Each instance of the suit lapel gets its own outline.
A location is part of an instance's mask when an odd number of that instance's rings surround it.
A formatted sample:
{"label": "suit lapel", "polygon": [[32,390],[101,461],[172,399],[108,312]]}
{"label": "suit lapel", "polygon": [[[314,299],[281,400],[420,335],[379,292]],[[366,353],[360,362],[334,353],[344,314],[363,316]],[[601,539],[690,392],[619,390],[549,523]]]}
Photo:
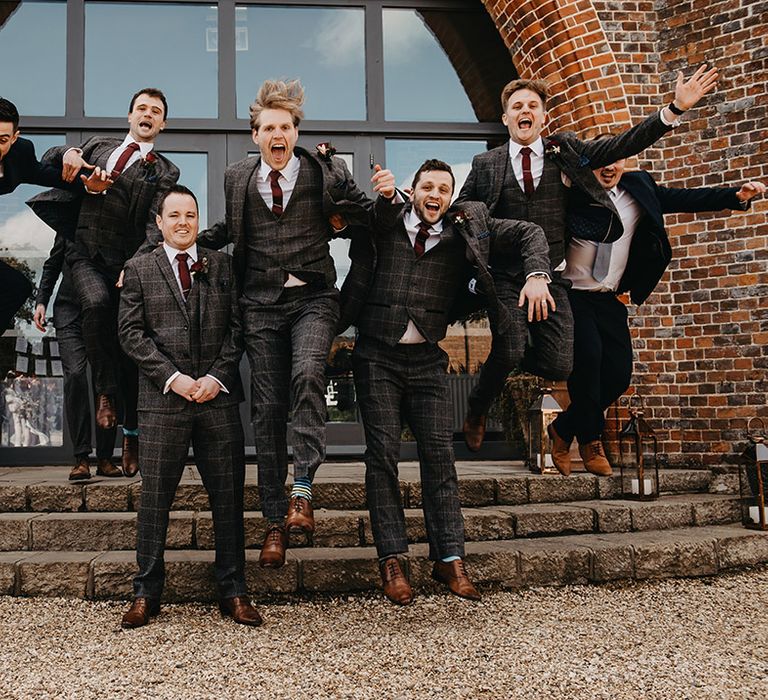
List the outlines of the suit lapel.
{"label": "suit lapel", "polygon": [[187,307],[182,295],[181,290],[167,256],[163,247],[159,246],[157,250],[153,252],[160,271],[169,287],[180,309],[188,322],[189,318]]}
{"label": "suit lapel", "polygon": [[492,151],[492,161],[491,165],[493,174],[492,181],[493,190],[490,194],[490,199],[489,210],[494,210],[500,198],[509,162],[508,143]]}
{"label": "suit lapel", "polygon": [[237,240],[235,240],[235,248],[244,235],[244,211],[248,193],[251,178],[254,177],[257,170],[261,163],[261,156],[256,157],[252,157],[243,162],[242,167],[242,172],[237,174],[233,179],[231,190],[228,203],[232,214],[232,220],[233,236],[237,236]]}

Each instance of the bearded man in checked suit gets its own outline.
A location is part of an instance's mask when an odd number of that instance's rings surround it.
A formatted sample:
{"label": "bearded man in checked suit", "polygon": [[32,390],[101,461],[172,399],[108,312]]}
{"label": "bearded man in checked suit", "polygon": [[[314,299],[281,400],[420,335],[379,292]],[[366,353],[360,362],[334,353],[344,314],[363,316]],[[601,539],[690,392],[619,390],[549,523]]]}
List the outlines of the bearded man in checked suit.
{"label": "bearded man in checked suit", "polygon": [[[312,480],[325,455],[325,366],[340,315],[335,268],[328,243],[334,233],[328,219],[339,212],[340,202],[360,215],[357,223],[365,225],[373,204],[356,185],[343,161],[325,147],[312,154],[296,146],[304,96],[300,81],[265,81],[250,109],[252,136],[261,154],[230,165],[225,174],[226,220],[201,234],[200,243],[216,249],[233,242],[235,270],[241,293],[245,346],[251,369],[251,401],[262,512],[269,523],[260,556],[261,566],[277,568],[284,564],[289,531],[303,532],[310,539],[315,529],[312,504]],[[288,469],[287,428],[290,413],[293,438],[294,483],[289,499],[284,492]],[[380,170],[373,175],[374,190],[394,194],[394,175]]]}
{"label": "bearded man in checked suit", "polygon": [[[554,303],[544,303],[531,320],[525,312],[519,293],[526,280],[518,261],[503,254],[493,255],[490,264],[499,295],[512,317],[512,331],[502,334],[494,330],[491,352],[469,397],[469,408],[464,425],[465,442],[470,450],[479,451],[484,438],[486,415],[493,401],[502,391],[508,373],[517,366],[549,380],[566,380],[571,373],[573,361],[573,320],[568,300],[568,281],[562,278],[567,240],[566,205],[571,188],[580,189],[595,206],[607,206],[607,195],[592,173],[593,169],[636,154],[650,146],[679,123],[678,118],[715,87],[718,73],[701,66],[687,82],[679,72],[672,103],[623,133],[605,140],[582,141],[573,132],[557,132],[550,136],[541,136],[547,121],[548,85],[542,80],[515,80],[506,85],[501,94],[502,121],[509,131],[510,140],[504,145],[475,157],[457,201],[479,201],[485,203],[492,217],[525,220],[540,225],[548,239],[552,272],[550,290]],[[611,470],[598,442],[585,447],[583,456],[586,468],[596,474],[605,474]]]}
{"label": "bearded man in checked suit", "polygon": [[[80,176],[86,188],[79,195],[52,189],[34,197],[28,202],[36,214],[57,231],[74,238],[75,244],[67,256],[78,301],[82,311],[82,333],[97,395],[96,424],[104,430],[117,424],[117,399],[121,397],[124,409],[123,430],[123,462],[127,476],[134,476],[138,469],[136,456],[138,448],[135,411],[137,379],[135,366],[120,352],[117,336],[118,284],[123,266],[132,256],[152,251],[162,239],[155,221],[160,194],[179,179],[179,169],[154,149],[154,140],[165,127],[168,111],[166,97],[156,88],[144,88],[132,97],[128,114],[129,132],[125,138],[94,137],[77,148],[59,147],[48,150],[42,161],[62,167],[62,178],[71,182],[83,168],[92,170],[90,177]],[[108,476],[121,476],[120,470],[115,468]]]}

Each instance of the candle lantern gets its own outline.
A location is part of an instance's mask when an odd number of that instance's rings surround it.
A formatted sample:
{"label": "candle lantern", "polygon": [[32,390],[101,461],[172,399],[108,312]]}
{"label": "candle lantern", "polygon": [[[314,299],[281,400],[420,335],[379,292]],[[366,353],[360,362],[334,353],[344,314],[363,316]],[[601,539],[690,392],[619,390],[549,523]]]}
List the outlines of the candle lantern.
{"label": "candle lantern", "polygon": [[742,454],[742,463],[740,469],[740,489],[742,509],[742,521],[745,526],[752,529],[768,530],[768,514],[766,510],[766,488],[768,488],[768,437],[765,430],[765,424],[761,418],[755,417],[748,422],[746,436],[750,444]]}
{"label": "candle lantern", "polygon": [[528,409],[527,431],[528,441],[528,466],[531,471],[538,473],[559,473],[552,460],[551,451],[551,442],[547,431],[548,427],[563,410],[560,405],[551,393],[552,389],[548,387],[539,387],[538,394]]}
{"label": "candle lantern", "polygon": [[656,435],[644,416],[645,412],[642,397],[637,393],[628,398],[627,406],[629,413],[628,421],[619,429],[619,462],[623,497],[640,500],[652,500],[659,497],[659,468],[658,445]]}

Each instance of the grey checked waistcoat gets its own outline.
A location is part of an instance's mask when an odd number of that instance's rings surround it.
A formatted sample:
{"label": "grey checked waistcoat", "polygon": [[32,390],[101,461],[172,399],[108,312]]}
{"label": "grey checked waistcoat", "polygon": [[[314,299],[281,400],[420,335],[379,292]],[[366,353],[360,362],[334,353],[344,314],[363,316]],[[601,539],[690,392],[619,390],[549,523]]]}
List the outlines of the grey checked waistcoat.
{"label": "grey checked waistcoat", "polygon": [[377,239],[378,256],[375,276],[365,305],[358,318],[358,330],[363,335],[377,338],[392,346],[396,345],[406,330],[409,319],[413,320],[420,333],[431,343],[436,343],[445,336],[451,306],[456,294],[456,279],[462,273],[465,262],[465,243],[451,228],[444,229],[440,242],[418,258],[401,222],[395,229],[392,236],[384,236]]}
{"label": "grey checked waistcoat", "polygon": [[244,295],[254,301],[264,304],[275,303],[282,292],[284,283],[289,272],[302,280],[326,288],[334,287],[336,280],[335,266],[330,253],[328,227],[322,208],[322,175],[302,156],[298,178],[290,199],[282,215],[277,218],[267,206],[258,191],[256,172],[250,180],[244,218],[246,262]]}
{"label": "grey checked waistcoat", "polygon": [[[506,167],[504,180],[499,200],[494,212],[496,218],[524,220],[537,224],[544,230],[549,246],[549,253],[552,269],[556,268],[564,259],[565,245],[565,225],[566,203],[568,190],[562,182],[560,169],[549,158],[545,158],[541,179],[532,198],[528,200],[516,179],[510,162]],[[505,271],[517,271],[521,270],[519,257],[514,258],[492,254],[491,261],[494,277],[503,276]]]}

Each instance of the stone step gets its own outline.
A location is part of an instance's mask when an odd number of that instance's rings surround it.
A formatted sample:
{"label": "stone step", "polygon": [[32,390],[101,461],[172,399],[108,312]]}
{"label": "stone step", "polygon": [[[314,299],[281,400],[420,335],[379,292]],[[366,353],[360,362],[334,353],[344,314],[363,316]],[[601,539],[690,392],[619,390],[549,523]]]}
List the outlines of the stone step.
{"label": "stone step", "polygon": [[[697,494],[667,495],[655,501],[600,500],[514,505],[498,505],[463,509],[466,541],[488,541],[576,534],[625,532],[726,524],[740,521],[739,497],[724,495]],[[30,550],[35,551],[130,550],[135,546],[137,514],[130,512],[104,513],[39,513],[22,512],[0,514],[0,551]],[[367,511],[317,509],[314,543],[315,547],[366,547],[374,543]],[[171,512],[167,542],[168,549],[214,549],[213,525],[210,511],[190,511]],[[259,548],[264,537],[266,522],[257,511],[244,513],[246,548]],[[415,543],[428,541],[421,509],[405,509],[408,542]],[[292,546],[307,545],[303,538],[292,538]]]}
{"label": "stone step", "polygon": [[[0,512],[135,512],[140,502],[141,479],[96,479],[83,483],[66,482],[67,469],[59,469],[62,477],[58,480],[46,479],[35,481],[34,470],[29,469],[24,473],[0,474]],[[621,481],[619,477],[599,478],[587,473],[578,473],[567,477],[531,474],[518,466],[488,465],[488,475],[463,476],[460,471],[459,488],[462,507],[480,507],[494,505],[521,505],[531,503],[556,503],[615,498],[621,495]],[[367,508],[362,464],[358,475],[355,470],[355,479],[350,479],[348,472],[344,477],[325,480],[321,478],[313,485],[315,507],[336,510],[357,510]],[[714,477],[709,470],[668,469],[661,472],[661,490],[666,493],[738,493],[738,475],[730,474]],[[179,485],[173,509],[181,511],[204,511],[210,508],[207,495],[199,478],[185,477]],[[421,486],[416,472],[411,467],[401,470],[401,491],[404,505],[409,508],[421,507]],[[251,467],[245,488],[245,509],[255,511],[260,509],[258,490]]]}
{"label": "stone step", "polygon": [[[511,589],[671,577],[704,576],[768,562],[768,533],[728,525],[660,531],[648,531],[467,543],[466,563],[471,576],[481,586],[498,586]],[[132,551],[42,552],[17,551],[0,553],[0,595],[53,596],[105,599],[125,599],[131,597],[131,578],[135,571],[135,556]],[[374,547],[314,548],[289,550],[286,565],[277,571],[258,567],[258,551],[246,551],[246,574],[250,592],[257,600],[278,595],[320,593],[337,594],[376,589],[380,586]],[[212,551],[177,550],[167,552],[164,601],[209,601],[215,598]],[[427,544],[411,545],[407,567],[414,587],[422,591],[441,590],[430,579]]]}

